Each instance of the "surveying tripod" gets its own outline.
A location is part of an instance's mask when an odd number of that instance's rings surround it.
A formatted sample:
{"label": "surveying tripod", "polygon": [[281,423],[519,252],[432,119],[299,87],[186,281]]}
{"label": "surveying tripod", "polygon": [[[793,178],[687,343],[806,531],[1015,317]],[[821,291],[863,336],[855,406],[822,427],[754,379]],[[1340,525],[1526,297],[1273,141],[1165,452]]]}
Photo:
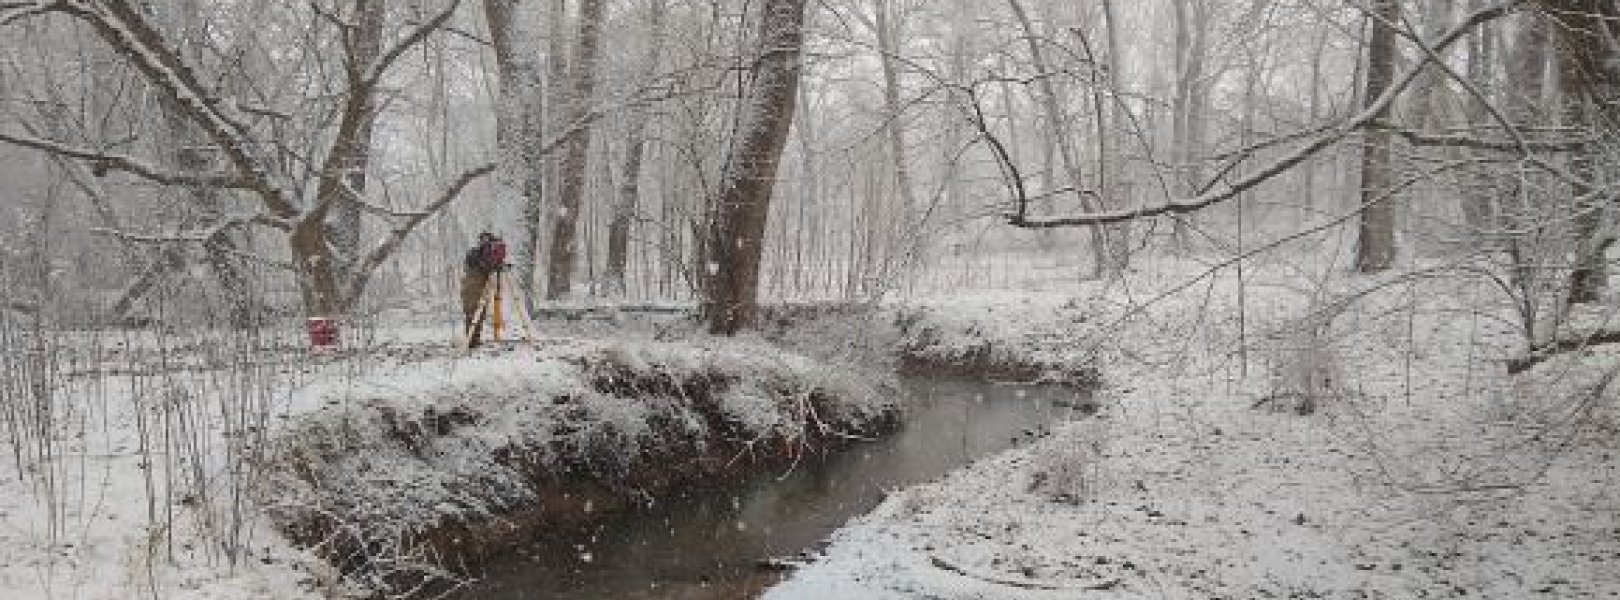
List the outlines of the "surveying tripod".
{"label": "surveying tripod", "polygon": [[508,293],[504,270],[498,269],[490,273],[480,294],[479,303],[458,344],[462,349],[469,349],[475,333],[484,326],[485,316],[489,317],[492,337],[491,341],[502,342],[505,323],[506,298],[509,294],[515,303],[514,310],[519,317],[523,340],[531,342],[535,341],[535,328],[531,317],[527,310],[527,298],[519,296],[521,290],[513,289]]}

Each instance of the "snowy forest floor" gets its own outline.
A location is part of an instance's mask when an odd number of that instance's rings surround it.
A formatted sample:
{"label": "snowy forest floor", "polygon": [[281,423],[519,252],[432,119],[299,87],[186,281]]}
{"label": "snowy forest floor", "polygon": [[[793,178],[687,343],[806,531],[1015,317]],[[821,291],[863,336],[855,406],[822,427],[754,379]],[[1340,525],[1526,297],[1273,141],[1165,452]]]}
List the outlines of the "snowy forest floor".
{"label": "snowy forest floor", "polygon": [[[1507,375],[1504,361],[1524,354],[1510,298],[1468,269],[1412,269],[1376,278],[1327,276],[1279,264],[1254,264],[1241,284],[1229,268],[1208,277],[1190,261],[1147,264],[1119,280],[1079,282],[1047,273],[1007,288],[886,302],[874,314],[812,314],[772,328],[768,338],[820,359],[867,363],[880,353],[903,369],[908,359],[1005,368],[1012,378],[1100,379],[1098,417],[1058,424],[1050,436],[919,487],[901,490],[835,535],[822,556],[767,593],[769,598],[1582,598],[1620,595],[1620,493],[1613,455],[1620,450],[1613,379],[1620,345],[1560,354],[1515,377]],[[375,331],[378,353],[318,357],[232,354],[229,340],[201,340],[184,353],[149,352],[150,341],[130,340],[98,364],[62,361],[51,438],[5,429],[13,452],[52,468],[17,472],[15,460],[0,460],[0,578],[0,598],[311,599],[338,590],[329,566],[279,537],[259,508],[231,500],[255,472],[232,472],[216,461],[235,446],[220,431],[259,435],[263,428],[221,410],[230,401],[264,407],[277,417],[264,427],[281,432],[327,410],[336,395],[388,396],[396,409],[438,406],[424,391],[445,388],[462,404],[488,375],[534,357],[496,351],[453,359],[420,348],[445,343],[431,330]],[[596,349],[605,337],[638,346],[689,335],[681,325],[610,320],[541,326],[551,338]],[[694,362],[760,355],[758,339]],[[543,388],[571,387],[564,369],[551,371]],[[235,560],[216,543],[222,536],[244,542]],[[1599,325],[1613,311],[1603,308],[1571,322]],[[603,398],[602,409],[632,410],[622,399]],[[455,443],[493,441],[487,430]],[[417,451],[388,448],[404,461]],[[499,411],[499,399],[472,408]]]}
{"label": "snowy forest floor", "polygon": [[[831,598],[1591,598],[1620,596],[1620,486],[1614,455],[1620,453],[1613,379],[1620,351],[1601,346],[1557,356],[1518,376],[1506,375],[1505,360],[1525,352],[1503,291],[1468,269],[1411,270],[1378,278],[1337,275],[1319,285],[1280,264],[1251,269],[1242,287],[1230,268],[1169,296],[1158,296],[1201,275],[1197,265],[1154,265],[1154,271],[1111,283],[1039,283],[1019,291],[917,301],[920,310],[959,332],[997,332],[1004,347],[1055,356],[1094,357],[1102,372],[1099,417],[1058,425],[1051,436],[916,488],[901,490],[835,535],[823,556],[766,594],[772,600]],[[1572,324],[1607,318],[1605,309],[1578,315]]]}

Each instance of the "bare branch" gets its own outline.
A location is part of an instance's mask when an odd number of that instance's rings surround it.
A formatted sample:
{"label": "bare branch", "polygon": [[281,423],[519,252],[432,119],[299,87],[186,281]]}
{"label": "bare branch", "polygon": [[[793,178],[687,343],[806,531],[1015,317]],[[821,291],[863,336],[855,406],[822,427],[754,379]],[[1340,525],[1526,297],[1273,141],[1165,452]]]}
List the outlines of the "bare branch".
{"label": "bare branch", "polygon": [[362,80],[362,88],[368,90],[376,85],[388,68],[405,52],[435,31],[439,30],[454,14],[459,7],[461,0],[450,0],[446,8],[431,18],[421,23],[406,36],[387,49],[368,70]]}
{"label": "bare branch", "polygon": [[91,233],[115,237],[128,242],[152,244],[194,243],[206,244],[217,242],[225,235],[235,229],[257,224],[262,225],[277,226],[278,221],[261,215],[249,215],[224,220],[210,227],[196,231],[167,234],[138,234],[110,228],[100,227],[90,228]]}
{"label": "bare branch", "polygon": [[1414,146],[1431,147],[1456,147],[1492,151],[1516,153],[1527,152],[1578,152],[1599,141],[1587,137],[1561,141],[1537,142],[1522,140],[1494,140],[1461,135],[1449,134],[1436,135],[1399,127],[1389,123],[1375,122],[1367,125],[1368,129],[1383,129],[1395,134]]}
{"label": "bare branch", "polygon": [[36,1],[0,2],[0,26],[4,26],[18,20],[51,12],[61,9],[61,2],[57,0],[38,0]]}
{"label": "bare branch", "polygon": [[1205,192],[1184,200],[1172,200],[1163,204],[1110,211],[1102,211],[1055,218],[1032,219],[1027,216],[1028,199],[1020,194],[1017,211],[1006,216],[1009,223],[1015,227],[1037,229],[1108,224],[1155,216],[1180,214],[1194,212],[1234,197],[1289,170],[1356,131],[1363,129],[1380,117],[1428,64],[1434,61],[1437,53],[1452,45],[1473,29],[1484,23],[1504,16],[1525,0],[1509,0],[1500,4],[1476,11],[1440,38],[1431,51],[1406,71],[1381,95],[1354,116],[1327,130],[1291,153],[1217,191]]}
{"label": "bare branch", "polygon": [[271,183],[267,167],[261,159],[250,154],[249,149],[255,146],[246,126],[225,113],[232,106],[222,103],[211,103],[206,99],[215,97],[175,48],[130,3],[92,0],[57,0],[54,6],[90,25],[104,41],[140,71],[148,81],[172,97],[182,109],[223,152],[245,183],[242,187],[255,191],[269,211],[279,218],[291,218],[299,212],[296,195]]}
{"label": "bare branch", "polygon": [[359,297],[376,268],[381,265],[414,230],[418,226],[458,198],[468,185],[494,171],[496,163],[485,163],[463,172],[435,198],[418,211],[411,213],[397,213],[408,218],[392,228],[387,237],[368,253],[355,267],[345,292],[345,298],[351,302]]}
{"label": "bare branch", "polygon": [[94,173],[99,175],[109,171],[120,171],[163,185],[197,186],[228,189],[253,189],[251,183],[238,176],[180,173],[162,169],[126,155],[113,154],[69,146],[41,138],[0,133],[0,142],[37,150],[56,156],[70,158],[88,163]]}

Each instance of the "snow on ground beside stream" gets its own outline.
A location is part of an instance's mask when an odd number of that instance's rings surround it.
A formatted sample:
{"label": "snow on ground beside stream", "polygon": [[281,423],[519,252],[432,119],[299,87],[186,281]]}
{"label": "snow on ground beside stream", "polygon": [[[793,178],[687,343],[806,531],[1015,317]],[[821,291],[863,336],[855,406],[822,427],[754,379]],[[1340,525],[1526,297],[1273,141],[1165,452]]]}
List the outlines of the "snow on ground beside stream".
{"label": "snow on ground beside stream", "polygon": [[[1483,283],[1456,276],[1335,279],[1319,288],[1295,271],[1258,268],[1248,274],[1238,320],[1239,288],[1229,276],[1198,282],[1143,309],[1143,303],[1197,276],[1196,266],[1153,265],[1119,283],[1038,282],[891,304],[892,316],[934,331],[913,348],[945,359],[989,348],[992,356],[1046,365],[1086,363],[1102,370],[1101,417],[1058,425],[1050,437],[968,467],[934,483],[898,491],[879,508],[836,534],[823,557],[768,593],[776,600],[835,598],[1591,598],[1620,596],[1620,525],[1614,392],[1602,387],[1620,356],[1616,346],[1558,356],[1515,378],[1505,375],[1502,360],[1522,353],[1507,306]],[[208,371],[206,357],[153,376],[71,377],[56,394],[79,399],[57,417],[53,479],[16,471],[13,459],[0,464],[0,599],[312,599],[334,590],[331,569],[282,540],[256,511],[241,512],[248,550],[233,567],[204,531],[232,524],[230,511],[201,511],[187,472],[153,469],[141,453],[136,411],[217,419],[214,393],[264,394],[281,431],[314,414],[344,423],[358,409],[370,417],[380,397],[396,412],[425,413],[429,390],[451,389],[489,413],[512,394],[577,385],[563,363],[521,383],[506,380],[513,364],[534,364],[540,356],[527,349],[457,360],[412,355],[422,343],[444,344],[443,328],[379,332],[401,355],[273,363],[268,373]],[[848,324],[792,333],[859,356],[873,330]],[[756,393],[727,396],[727,406],[754,429],[776,424]],[[745,348],[726,354],[682,354],[696,370],[704,360],[781,365],[774,355]],[[173,446],[175,454],[216,456],[229,444],[207,420],[194,448]],[[603,418],[632,423],[636,405],[602,398]],[[208,480],[227,478],[217,462],[177,460],[177,470],[202,466]],[[147,504],[148,483],[175,487],[172,503]],[[1332,301],[1383,282],[1388,286],[1340,306]],[[1307,397],[1316,402],[1314,415],[1294,414]],[[494,430],[466,432],[466,444]]]}
{"label": "snow on ground beside stream", "polygon": [[[1591,598],[1620,596],[1620,508],[1614,391],[1591,392],[1620,361],[1620,352],[1605,349],[1559,357],[1510,380],[1501,360],[1523,351],[1490,287],[1462,276],[1359,278],[1316,289],[1277,273],[1249,275],[1238,320],[1239,289],[1231,277],[1203,281],[1141,310],[1142,301],[1194,277],[1198,270],[1188,267],[1134,276],[1130,284],[1067,284],[1023,291],[920,301],[938,322],[965,332],[990,331],[1033,354],[1100,357],[1102,416],[1057,427],[1052,436],[925,485],[898,491],[878,509],[835,534],[824,556],[766,594],[772,600],[831,598]],[[1343,304],[1325,301],[1373,287],[1380,289]]]}
{"label": "snow on ground beside stream", "polygon": [[[536,345],[497,346],[470,354],[445,348],[428,330],[379,331],[380,344],[364,351],[308,355],[295,339],[278,340],[274,351],[240,339],[68,339],[52,350],[67,359],[46,386],[51,414],[6,414],[14,422],[51,422],[48,439],[0,427],[0,437],[25,457],[0,460],[0,567],[0,599],[296,600],[366,594],[366,590],[282,537],[268,516],[322,510],[352,529],[371,527],[401,532],[429,528],[437,518],[471,518],[503,509],[497,502],[520,500],[533,483],[487,450],[517,445],[590,448],[602,443],[630,445],[605,449],[603,461],[629,461],[647,439],[653,413],[690,419],[671,425],[763,439],[799,439],[811,424],[787,416],[807,416],[831,435],[892,417],[896,398],[872,378],[754,340],[702,340],[667,344],[624,333],[617,339],[545,338]],[[681,399],[667,397],[688,389],[711,395],[717,416],[705,423]],[[415,555],[387,556],[399,572],[435,572]],[[645,385],[689,386],[678,391],[636,388]],[[243,550],[233,558],[224,548],[233,539]]]}

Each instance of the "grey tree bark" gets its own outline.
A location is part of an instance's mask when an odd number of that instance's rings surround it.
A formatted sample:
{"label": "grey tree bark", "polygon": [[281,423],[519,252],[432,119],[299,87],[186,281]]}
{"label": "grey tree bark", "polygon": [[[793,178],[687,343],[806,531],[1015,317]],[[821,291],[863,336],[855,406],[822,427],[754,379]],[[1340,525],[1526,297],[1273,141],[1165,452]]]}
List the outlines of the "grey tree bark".
{"label": "grey tree bark", "polygon": [[729,148],[707,230],[704,254],[711,272],[704,280],[703,314],[711,334],[732,335],[756,322],[759,269],[764,243],[763,238],[779,160],[794,119],[800,79],[806,0],[763,0],[760,10],[755,57],[748,71],[736,135]]}
{"label": "grey tree bark", "polygon": [[[626,136],[626,148],[621,173],[622,180],[613,209],[608,234],[605,283],[611,294],[623,295],[627,292],[626,277],[632,228],[640,203],[640,187],[647,141],[647,129],[652,113],[651,106],[644,105],[636,108],[631,115]],[[646,48],[641,60],[641,80],[646,81],[657,75],[661,62],[666,25],[667,0],[652,0],[648,10],[648,39]]]}
{"label": "grey tree bark", "polygon": [[539,231],[545,188],[545,157],[542,152],[546,98],[538,45],[540,34],[535,0],[484,0],[485,14],[496,59],[500,87],[496,105],[497,143],[499,151],[499,165],[496,177],[496,201],[502,205],[519,205],[520,220],[512,260],[518,285],[526,301],[533,303]]}
{"label": "grey tree bark", "polygon": [[582,206],[592,133],[592,127],[577,125],[586,119],[596,84],[596,67],[601,39],[602,21],[606,0],[582,0],[578,27],[567,89],[567,107],[563,127],[568,128],[568,138],[560,167],[557,202],[552,215],[552,233],[549,241],[548,272],[546,298],[556,300],[566,297],[572,292],[572,280],[579,252],[578,225]]}
{"label": "grey tree bark", "polygon": [[[1364,132],[1364,145],[1362,149],[1360,198],[1363,206],[1360,216],[1355,268],[1361,273],[1374,273],[1392,268],[1395,257],[1395,199],[1387,197],[1392,192],[1391,137],[1387,130],[1376,128]],[[1369,108],[1392,84],[1394,70],[1396,27],[1400,17],[1400,0],[1373,0],[1370,16],[1372,21],[1367,53],[1364,101]],[[1384,118],[1389,113],[1386,108],[1376,118]]]}

